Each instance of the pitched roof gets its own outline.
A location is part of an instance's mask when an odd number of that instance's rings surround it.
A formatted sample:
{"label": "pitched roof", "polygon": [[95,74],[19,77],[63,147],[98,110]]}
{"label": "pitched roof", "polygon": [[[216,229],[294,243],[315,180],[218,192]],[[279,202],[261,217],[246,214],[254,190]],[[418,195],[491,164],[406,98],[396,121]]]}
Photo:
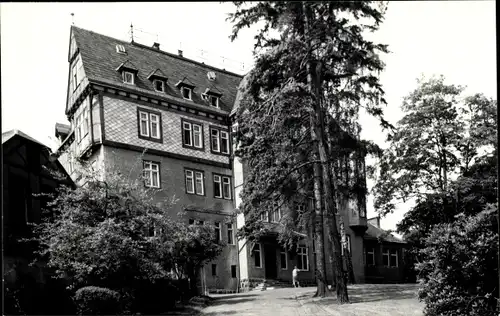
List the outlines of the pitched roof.
{"label": "pitched roof", "polygon": [[48,148],[49,147],[45,145],[17,129],[15,129],[2,133],[2,145],[4,144],[15,136],[19,136],[26,139],[31,141],[35,143]]}
{"label": "pitched roof", "polygon": [[387,242],[398,243],[406,244],[407,243],[403,240],[394,236],[391,234],[387,234],[387,231],[384,230],[373,225],[369,223],[368,224],[368,228],[364,236],[365,239],[377,239],[381,236],[383,236],[383,241]]}
{"label": "pitched roof", "polygon": [[[105,83],[120,87],[124,86],[120,72],[116,71],[117,67],[127,61],[135,66],[139,71],[134,85],[125,85],[129,89],[133,89],[140,93],[146,90],[156,92],[148,77],[153,71],[160,70],[169,80],[165,94],[182,99],[181,91],[174,84],[187,78],[195,87],[192,98],[194,103],[206,106],[206,102],[202,99],[201,94],[208,87],[215,85],[223,94],[219,104],[222,110],[229,112],[234,104],[238,85],[241,80],[242,76],[182,57],[134,42],[130,43],[73,26],[71,30],[80,53],[85,74],[90,82]],[[213,71],[217,73],[215,81],[210,81],[207,76],[207,71]],[[116,45],[124,45],[126,54],[116,52]]]}

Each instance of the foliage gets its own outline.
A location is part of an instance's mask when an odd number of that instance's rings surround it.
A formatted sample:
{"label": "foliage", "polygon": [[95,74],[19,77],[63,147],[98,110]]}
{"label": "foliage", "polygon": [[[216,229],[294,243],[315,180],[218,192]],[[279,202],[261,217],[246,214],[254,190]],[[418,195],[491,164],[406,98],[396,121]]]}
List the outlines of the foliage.
{"label": "foliage", "polygon": [[118,292],[105,288],[92,286],[88,286],[79,289],[76,291],[74,300],[77,306],[78,314],[81,315],[117,315],[120,311],[120,295]]}
{"label": "foliage", "polygon": [[495,204],[488,204],[483,211],[474,216],[457,215],[457,220],[452,223],[437,225],[426,240],[426,248],[422,250],[423,260],[417,267],[421,277],[420,283],[419,298],[425,301],[425,315],[498,315],[495,311],[498,295],[498,279],[491,276],[498,275],[498,261],[497,251],[498,247],[497,208]]}
{"label": "foliage", "polygon": [[463,87],[446,83],[443,76],[437,78],[423,79],[418,81],[418,87],[404,99],[402,106],[405,116],[398,122],[396,131],[388,136],[390,146],[382,156],[380,163],[380,176],[374,189],[375,195],[375,207],[383,216],[393,211],[397,202],[416,198],[418,203],[434,203],[440,199],[449,199],[450,187],[453,177],[467,172],[475,162],[492,153],[491,149],[497,146],[495,138],[496,130],[496,101],[479,94],[463,98]]}
{"label": "foliage", "polygon": [[[60,187],[58,193],[49,204],[50,212],[43,223],[35,227],[35,235],[41,246],[39,253],[42,259],[46,259],[49,267],[55,268],[58,277],[67,279],[71,290],[89,286],[103,287],[118,291],[125,298],[133,299],[137,285],[143,281],[153,283],[168,280],[174,277],[170,272],[177,271],[176,278],[190,278],[196,284],[196,270],[204,263],[217,257],[222,250],[223,244],[214,242],[214,228],[208,224],[204,226],[188,226],[168,211],[175,202],[174,198],[166,198],[160,203],[156,203],[155,195],[156,191],[144,190],[143,179],[135,180],[117,173],[106,173],[104,177],[95,173],[87,166],[82,166],[81,171],[86,184],[75,189]],[[197,292],[195,287],[191,293]]]}

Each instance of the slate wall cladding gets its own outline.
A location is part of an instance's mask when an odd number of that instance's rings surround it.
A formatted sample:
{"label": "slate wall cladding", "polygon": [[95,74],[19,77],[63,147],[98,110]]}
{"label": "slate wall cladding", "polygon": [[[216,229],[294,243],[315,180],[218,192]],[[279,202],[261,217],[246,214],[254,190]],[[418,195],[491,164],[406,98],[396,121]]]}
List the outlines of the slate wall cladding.
{"label": "slate wall cladding", "polygon": [[[196,118],[192,116],[182,114],[150,107],[143,103],[128,101],[118,98],[105,95],[103,98],[104,112],[105,139],[111,141],[174,153],[224,163],[229,163],[229,157],[210,153],[209,125],[225,128],[228,127],[214,122]],[[161,112],[163,137],[163,143],[159,143],[138,138],[137,107],[148,109]],[[181,119],[183,118],[192,121],[200,122],[203,126],[204,138],[204,150],[202,151],[182,147],[182,138]]]}

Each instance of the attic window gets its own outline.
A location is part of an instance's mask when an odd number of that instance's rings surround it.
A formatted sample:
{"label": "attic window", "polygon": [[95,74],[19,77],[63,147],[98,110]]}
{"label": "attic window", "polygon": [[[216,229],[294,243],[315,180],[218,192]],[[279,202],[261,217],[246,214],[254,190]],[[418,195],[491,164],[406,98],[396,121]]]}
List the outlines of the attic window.
{"label": "attic window", "polygon": [[119,44],[118,45],[117,43],[116,48],[117,53],[124,54],[126,53],[125,47],[123,45]]}
{"label": "attic window", "polygon": [[153,83],[155,91],[160,92],[165,92],[165,82],[161,80],[156,79],[152,81],[154,82]]}
{"label": "attic window", "polygon": [[135,84],[134,81],[134,73],[127,71],[123,71],[122,74],[123,82],[127,84]]}
{"label": "attic window", "polygon": [[209,96],[210,105],[214,107],[219,108],[219,98],[218,96],[210,95]]}
{"label": "attic window", "polygon": [[183,98],[186,99],[191,100],[192,89],[187,87],[182,87],[181,90]]}

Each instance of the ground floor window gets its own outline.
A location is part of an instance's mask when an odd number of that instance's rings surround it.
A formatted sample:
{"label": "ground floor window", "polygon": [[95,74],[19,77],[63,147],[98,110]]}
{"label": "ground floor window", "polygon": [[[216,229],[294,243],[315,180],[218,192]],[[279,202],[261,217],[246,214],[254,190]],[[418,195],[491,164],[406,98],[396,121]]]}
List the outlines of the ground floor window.
{"label": "ground floor window", "polygon": [[280,251],[280,259],[281,269],[283,270],[287,270],[287,269],[288,258],[286,250],[282,248]]}
{"label": "ground floor window", "polygon": [[216,264],[212,264],[212,276],[216,276],[217,274],[217,266]]}
{"label": "ground floor window", "polygon": [[387,267],[398,267],[398,254],[397,249],[389,249],[385,248],[382,253],[383,265]]}
{"label": "ground floor window", "polygon": [[374,248],[366,248],[366,265],[375,265],[375,261]]}
{"label": "ground floor window", "polygon": [[231,276],[232,278],[236,278],[237,277],[236,274],[237,274],[236,265],[231,265]]}
{"label": "ground floor window", "polygon": [[298,246],[297,257],[297,268],[301,270],[305,270],[308,271],[309,269],[308,249],[307,248],[305,245],[300,245]]}
{"label": "ground floor window", "polygon": [[254,263],[255,267],[260,268],[261,268],[262,265],[261,254],[260,244],[256,243],[253,248]]}

